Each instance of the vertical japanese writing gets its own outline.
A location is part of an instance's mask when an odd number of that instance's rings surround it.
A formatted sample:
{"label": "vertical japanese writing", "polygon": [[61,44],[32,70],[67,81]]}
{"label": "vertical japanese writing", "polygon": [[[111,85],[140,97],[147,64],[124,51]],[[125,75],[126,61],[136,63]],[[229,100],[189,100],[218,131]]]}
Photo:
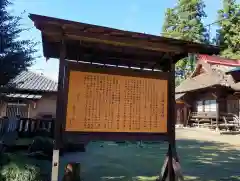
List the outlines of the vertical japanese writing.
{"label": "vertical japanese writing", "polygon": [[[80,81],[76,82],[73,88],[69,87],[69,94],[74,93],[75,97],[69,97],[70,101],[68,105],[70,108],[71,116],[68,117],[72,128],[81,130],[90,131],[109,132],[107,131],[128,132],[158,132],[162,130],[162,122],[166,121],[166,117],[167,95],[166,93],[167,89],[167,83],[161,80],[123,76],[104,74],[80,72],[81,79],[75,79]],[[79,106],[80,103],[83,106]]]}

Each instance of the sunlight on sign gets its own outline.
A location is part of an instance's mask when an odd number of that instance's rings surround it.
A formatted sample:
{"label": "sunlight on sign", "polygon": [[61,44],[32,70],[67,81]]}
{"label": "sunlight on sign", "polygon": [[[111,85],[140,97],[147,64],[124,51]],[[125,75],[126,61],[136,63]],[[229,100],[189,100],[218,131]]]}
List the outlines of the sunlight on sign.
{"label": "sunlight on sign", "polygon": [[148,132],[163,133],[167,132],[167,80],[163,80],[150,78],[143,78],[127,76],[113,75],[87,72],[71,71],[70,73],[67,112],[66,131],[99,132]]}

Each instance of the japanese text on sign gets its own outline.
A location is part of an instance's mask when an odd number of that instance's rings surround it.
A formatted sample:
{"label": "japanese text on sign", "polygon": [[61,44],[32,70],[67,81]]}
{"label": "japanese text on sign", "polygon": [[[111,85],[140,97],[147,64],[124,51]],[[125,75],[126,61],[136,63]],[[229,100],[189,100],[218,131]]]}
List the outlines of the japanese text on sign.
{"label": "japanese text on sign", "polygon": [[70,71],[67,109],[66,126],[66,131],[95,132],[130,132],[163,133],[167,132],[167,80],[117,75],[112,75],[99,73],[95,73],[75,71]]}

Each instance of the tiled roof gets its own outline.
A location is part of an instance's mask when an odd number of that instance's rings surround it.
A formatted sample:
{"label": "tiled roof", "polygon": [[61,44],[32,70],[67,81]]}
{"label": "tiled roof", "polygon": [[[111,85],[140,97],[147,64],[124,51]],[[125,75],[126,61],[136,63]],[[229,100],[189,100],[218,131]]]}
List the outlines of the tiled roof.
{"label": "tiled roof", "polygon": [[52,92],[56,92],[57,90],[57,82],[46,77],[42,75],[29,71],[24,71],[21,73],[9,82],[9,85],[13,85],[16,89],[23,90],[35,91]]}

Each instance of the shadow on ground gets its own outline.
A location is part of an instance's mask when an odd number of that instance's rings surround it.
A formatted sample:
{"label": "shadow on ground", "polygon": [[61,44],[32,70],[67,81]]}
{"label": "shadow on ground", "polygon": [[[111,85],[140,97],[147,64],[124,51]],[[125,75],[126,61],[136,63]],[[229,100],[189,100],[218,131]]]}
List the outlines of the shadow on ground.
{"label": "shadow on ground", "polygon": [[[140,147],[135,144],[121,144],[121,145],[109,142],[99,143],[101,142],[94,142],[89,144],[85,153],[74,153],[65,155],[61,161],[61,174],[63,171],[63,166],[69,162],[81,162],[81,170],[82,176],[85,181],[152,181],[156,179],[156,175],[160,172],[167,149],[167,144],[162,143],[146,144],[142,147]],[[194,140],[178,140],[177,143],[181,164],[185,178],[190,181],[240,181],[240,150],[236,150],[225,144]]]}
{"label": "shadow on ground", "polygon": [[240,150],[237,150],[230,147],[230,145],[222,143],[216,143],[203,141],[191,140],[179,140],[177,144],[178,144],[178,152],[180,156],[181,166],[183,167],[184,175],[186,176],[186,180],[197,180],[210,181],[214,180],[219,181],[219,180],[238,181],[240,180],[240,169],[239,165],[240,161]]}

